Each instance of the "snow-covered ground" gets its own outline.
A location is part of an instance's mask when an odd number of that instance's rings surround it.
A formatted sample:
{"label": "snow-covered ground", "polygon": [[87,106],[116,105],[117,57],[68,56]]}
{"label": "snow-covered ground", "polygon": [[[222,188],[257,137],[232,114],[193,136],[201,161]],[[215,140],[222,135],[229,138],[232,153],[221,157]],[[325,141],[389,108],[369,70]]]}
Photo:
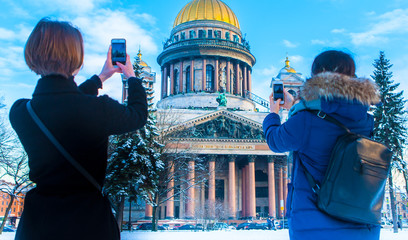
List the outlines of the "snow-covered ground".
{"label": "snow-covered ground", "polygon": [[[289,240],[288,232],[287,230],[267,231],[260,230],[242,231],[238,231],[224,231],[202,232],[193,232],[171,231],[164,231],[153,233],[155,232],[145,231],[123,232],[122,235],[122,240],[182,240],[186,239],[201,240],[248,240]],[[393,233],[391,229],[382,229],[380,240],[408,240],[408,229],[404,229],[403,231],[400,231],[396,234]],[[14,240],[15,233],[4,232],[0,237],[1,240]]]}

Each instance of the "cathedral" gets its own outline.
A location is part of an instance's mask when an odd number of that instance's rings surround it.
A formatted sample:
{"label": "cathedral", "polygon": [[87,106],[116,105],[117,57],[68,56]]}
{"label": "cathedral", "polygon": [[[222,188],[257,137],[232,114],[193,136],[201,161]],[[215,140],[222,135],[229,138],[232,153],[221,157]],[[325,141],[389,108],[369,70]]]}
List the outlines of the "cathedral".
{"label": "cathedral", "polygon": [[[156,59],[161,68],[161,85],[160,100],[157,104],[157,119],[173,116],[173,121],[158,121],[158,127],[168,140],[166,144],[167,152],[174,154],[182,153],[188,157],[188,171],[180,188],[167,191],[168,200],[159,206],[159,219],[193,219],[202,218],[202,209],[206,209],[209,219],[214,218],[220,205],[224,212],[224,219],[253,219],[269,217],[283,218],[285,214],[289,164],[287,154],[271,152],[265,140],[262,127],[262,123],[269,111],[269,101],[261,98],[252,92],[252,69],[256,62],[256,58],[251,52],[251,48],[241,31],[238,19],[230,7],[220,0],[193,0],[182,8],[175,19],[170,36],[163,46],[163,50]],[[284,68],[270,81],[283,81],[292,95],[296,96],[300,87],[305,81],[291,66],[287,57]],[[156,81],[155,75],[147,64],[143,61],[143,73],[152,85]],[[146,204],[145,219],[152,218],[152,207]],[[205,170],[197,168],[196,159],[200,159],[200,164],[205,166]],[[287,114],[284,110],[281,114],[282,119],[286,119]],[[170,188],[176,184],[173,180],[168,183]],[[200,182],[205,175],[205,180]]]}

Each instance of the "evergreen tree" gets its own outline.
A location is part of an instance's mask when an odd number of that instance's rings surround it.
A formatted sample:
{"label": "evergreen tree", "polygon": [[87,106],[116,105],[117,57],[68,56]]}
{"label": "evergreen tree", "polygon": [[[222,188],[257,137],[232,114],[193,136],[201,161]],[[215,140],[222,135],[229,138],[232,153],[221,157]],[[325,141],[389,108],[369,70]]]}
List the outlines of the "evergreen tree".
{"label": "evergreen tree", "polygon": [[[375,69],[372,76],[379,88],[381,100],[381,104],[377,106],[374,112],[374,117],[375,121],[374,126],[374,139],[383,143],[389,147],[393,153],[391,165],[392,169],[396,169],[402,171],[406,170],[406,163],[403,158],[403,148],[406,142],[407,130],[406,132],[405,125],[406,122],[405,117],[406,112],[404,109],[406,101],[403,98],[403,91],[397,92],[397,88],[399,87],[399,83],[395,83],[392,79],[392,73],[390,70],[392,66],[389,60],[385,58],[385,53],[381,51],[378,59],[376,59],[373,65]],[[394,227],[394,232],[398,232],[397,224],[396,207],[393,182],[392,175],[393,171],[391,171],[388,180],[389,189],[391,200],[391,205]]]}
{"label": "evergreen tree", "polygon": [[[120,226],[123,218],[123,212],[125,197],[134,202],[139,195],[140,195],[152,205],[149,197],[149,193],[154,192],[158,185],[158,174],[163,168],[163,164],[160,158],[160,149],[162,145],[158,143],[156,139],[159,134],[157,133],[156,122],[154,115],[156,110],[154,109],[152,100],[154,92],[148,81],[143,80],[147,95],[149,113],[147,123],[143,128],[133,132],[111,137],[110,142],[110,155],[108,162],[106,182],[105,189],[113,200],[117,210],[116,217]],[[140,53],[133,64],[136,77],[140,77],[143,69],[140,65]]]}

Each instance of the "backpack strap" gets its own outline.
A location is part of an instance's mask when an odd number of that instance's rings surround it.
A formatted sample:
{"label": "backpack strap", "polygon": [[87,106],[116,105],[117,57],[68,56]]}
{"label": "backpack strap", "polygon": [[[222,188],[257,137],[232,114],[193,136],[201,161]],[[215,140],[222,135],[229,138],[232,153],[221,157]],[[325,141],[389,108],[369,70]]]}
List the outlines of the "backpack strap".
{"label": "backpack strap", "polygon": [[[346,131],[347,133],[351,133],[351,131],[344,125],[336,119],[332,117],[324,112],[320,110],[305,109],[304,111],[307,111],[315,115],[320,118],[332,123],[340,127]],[[308,171],[303,162],[299,159],[299,161],[307,180],[312,188],[313,192],[318,193],[320,189],[320,185],[319,184],[314,178],[310,172]]]}
{"label": "backpack strap", "polygon": [[346,131],[347,133],[351,133],[351,131],[344,125],[336,119],[332,117],[324,112],[320,110],[316,110],[306,109],[304,110],[307,111],[315,115],[320,118],[330,122],[340,127]]}
{"label": "backpack strap", "polygon": [[89,172],[82,167],[65,149],[58,141],[42,122],[34,111],[31,105],[31,101],[28,101],[26,105],[28,111],[34,121],[40,129],[64,157],[93,185],[103,194],[101,195],[104,195],[102,189],[102,188],[95,179],[95,178],[90,175]]}
{"label": "backpack strap", "polygon": [[308,181],[310,186],[311,186],[314,193],[318,194],[320,189],[320,185],[314,178],[304,165],[302,161],[299,158],[300,165],[304,172],[307,180]]}

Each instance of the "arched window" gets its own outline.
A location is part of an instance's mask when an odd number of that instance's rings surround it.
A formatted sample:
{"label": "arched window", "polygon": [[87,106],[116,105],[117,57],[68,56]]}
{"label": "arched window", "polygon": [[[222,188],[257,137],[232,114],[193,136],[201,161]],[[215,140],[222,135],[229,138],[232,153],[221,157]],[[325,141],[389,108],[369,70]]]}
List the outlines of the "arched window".
{"label": "arched window", "polygon": [[179,93],[179,73],[178,69],[175,69],[174,72],[174,77],[173,75],[174,83],[173,94],[175,94]]}
{"label": "arched window", "polygon": [[288,92],[296,99],[297,94],[294,90],[290,89]]}
{"label": "arched window", "polygon": [[206,65],[206,91],[213,91],[214,89],[214,67],[211,65]]}
{"label": "arched window", "polygon": [[186,92],[190,92],[191,90],[190,76],[191,72],[190,67],[189,65],[186,69],[186,78],[185,76],[186,82]]}
{"label": "arched window", "polygon": [[226,40],[230,40],[230,32],[225,32],[225,38]]}

